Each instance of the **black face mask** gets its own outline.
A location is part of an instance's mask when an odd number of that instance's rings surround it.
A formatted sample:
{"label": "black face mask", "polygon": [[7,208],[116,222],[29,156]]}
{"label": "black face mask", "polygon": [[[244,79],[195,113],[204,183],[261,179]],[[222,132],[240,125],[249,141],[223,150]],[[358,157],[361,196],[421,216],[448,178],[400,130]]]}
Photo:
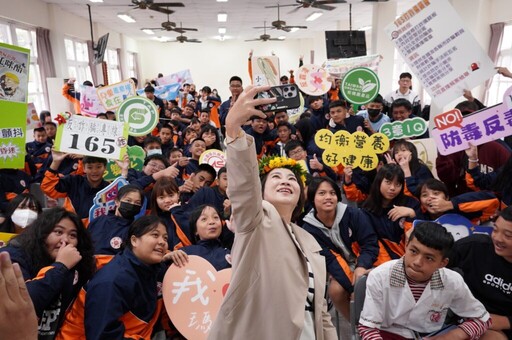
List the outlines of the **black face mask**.
{"label": "black face mask", "polygon": [[132,219],[141,211],[141,207],[142,206],[133,204],[126,202],[122,202],[121,200],[118,210],[122,216],[123,217],[127,219]]}
{"label": "black face mask", "polygon": [[368,114],[372,117],[376,117],[380,114],[380,110],[378,109],[367,109]]}

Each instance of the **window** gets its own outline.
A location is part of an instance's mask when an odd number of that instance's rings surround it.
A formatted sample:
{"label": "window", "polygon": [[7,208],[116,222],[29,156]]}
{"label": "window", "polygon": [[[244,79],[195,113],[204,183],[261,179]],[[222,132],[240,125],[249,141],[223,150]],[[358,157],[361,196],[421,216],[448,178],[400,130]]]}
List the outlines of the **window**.
{"label": "window", "polygon": [[[491,86],[490,86],[486,102],[486,106],[491,106],[503,102],[503,96],[505,92],[512,84],[512,79],[497,75],[492,80]],[[512,24],[504,26],[504,32],[498,57],[497,65],[508,68],[509,70],[512,69]]]}
{"label": "window", "polygon": [[108,69],[108,76],[109,84],[112,84],[117,83],[121,81],[121,75],[118,55],[117,51],[113,49],[107,49],[106,53]]}
{"label": "window", "polygon": [[92,81],[92,76],[89,64],[88,48],[86,42],[71,38],[65,38],[65,44],[66,56],[68,68],[68,76],[76,79],[77,84],[82,84],[86,80]]}
{"label": "window", "polygon": [[39,70],[35,29],[34,29],[15,23],[0,22],[0,42],[18,46],[25,48],[30,49],[29,81],[28,84],[28,103],[33,103],[38,111],[42,110],[47,108],[44,97],[41,75]]}
{"label": "window", "polygon": [[128,63],[128,77],[133,77],[138,78],[137,59],[137,55],[136,53],[128,52],[127,65]]}

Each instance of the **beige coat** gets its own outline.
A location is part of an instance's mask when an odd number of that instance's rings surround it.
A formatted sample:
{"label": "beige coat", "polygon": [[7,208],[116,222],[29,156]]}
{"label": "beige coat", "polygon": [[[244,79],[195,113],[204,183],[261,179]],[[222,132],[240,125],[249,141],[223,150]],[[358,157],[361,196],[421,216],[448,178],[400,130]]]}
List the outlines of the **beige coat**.
{"label": "beige coat", "polygon": [[[232,251],[233,261],[233,273],[230,285],[216,320],[209,335],[209,339],[223,340],[252,339],[278,340],[299,339],[303,328],[308,281],[306,260],[295,244],[290,233],[274,206],[262,199],[254,140],[249,135],[228,146],[227,161],[229,193],[237,231]],[[319,253],[321,248],[313,237],[293,223],[292,230],[311,264],[315,279],[314,316],[316,339],[336,340],[337,336],[326,308],[325,296],[326,276],[325,259]]]}

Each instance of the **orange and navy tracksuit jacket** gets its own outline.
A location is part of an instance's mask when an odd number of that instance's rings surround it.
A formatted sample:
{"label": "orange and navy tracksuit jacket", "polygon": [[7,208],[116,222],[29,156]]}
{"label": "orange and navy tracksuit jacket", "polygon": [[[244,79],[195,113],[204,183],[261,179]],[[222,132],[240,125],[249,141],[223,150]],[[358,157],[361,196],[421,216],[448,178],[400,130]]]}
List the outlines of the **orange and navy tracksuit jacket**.
{"label": "orange and navy tracksuit jacket", "polygon": [[189,215],[183,206],[174,206],[170,211],[162,212],[163,211],[158,212],[158,216],[164,221],[167,229],[168,235],[168,243],[169,249],[173,249],[176,250],[189,245],[193,244],[194,236],[191,232],[189,226]]}
{"label": "orange and navy tracksuit jacket", "polygon": [[127,236],[129,227],[133,221],[117,216],[112,212],[107,215],[100,216],[91,221],[88,228],[94,247],[94,254],[96,258],[97,268],[99,269],[109,262],[116,255],[121,252],[121,245]]}
{"label": "orange and navy tracksuit jacket", "polygon": [[[206,107],[209,109],[210,113],[210,121],[213,122],[218,130],[221,126],[221,122],[220,119],[219,108],[221,105],[221,101],[216,97],[212,96],[208,96],[207,99],[207,103]],[[196,108],[196,112],[199,117],[200,112],[202,108],[202,104],[199,100]]]}
{"label": "orange and navy tracksuit jacket", "polygon": [[[353,201],[359,203],[365,201],[369,194],[370,188],[374,178],[376,174],[376,171],[365,171],[359,168],[355,168],[353,171],[351,181],[350,183],[346,183],[344,179],[343,184],[343,190],[348,200]],[[343,168],[341,164],[340,164],[337,172],[341,175],[343,174]]]}
{"label": "orange and navy tracksuit jacket", "polygon": [[74,85],[71,85],[67,83],[66,82],[63,86],[62,91],[62,95],[72,103],[73,105],[74,110],[76,114],[80,114],[81,112],[80,99],[80,92],[75,91]]}
{"label": "orange and navy tracksuit jacket", "polygon": [[[14,238],[8,246],[2,249],[10,254],[11,259],[13,263],[18,263],[21,269],[23,276],[26,281],[27,289],[34,305],[35,311],[39,321],[39,339],[51,339],[57,332],[64,319],[65,311],[72,303],[82,286],[88,280],[75,275],[75,270],[69,270],[61,262],[55,262],[45,267],[39,269],[34,267],[31,259],[30,250],[26,250],[19,247]],[[79,281],[74,281],[77,276]]]}
{"label": "orange and navy tracksuit jacket", "polygon": [[54,199],[65,198],[63,206],[66,210],[76,213],[82,220],[86,227],[88,224],[89,211],[92,206],[94,198],[98,192],[110,184],[103,180],[99,186],[95,188],[91,187],[86,177],[78,175],[69,175],[62,177],[60,177],[59,173],[49,168],[48,168],[41,183],[41,189],[47,196]]}
{"label": "orange and navy tracksuit jacket", "polygon": [[9,202],[19,194],[24,193],[28,193],[32,179],[26,172],[16,169],[0,169],[0,211],[5,212],[9,205]]}
{"label": "orange and navy tracksuit jacket", "polygon": [[[476,168],[466,171],[465,178],[467,186],[471,189],[476,191],[481,190],[492,190],[495,182],[499,174],[503,171],[503,167],[499,168],[492,172],[486,173],[480,172],[480,167],[476,167]],[[500,192],[496,192],[497,196],[501,199],[500,205],[501,204],[500,210],[501,210],[512,204],[512,191],[507,191],[501,190]]]}
{"label": "orange and navy tracksuit jacket", "polygon": [[66,314],[65,320],[56,339],[65,340],[129,339],[150,339],[154,326],[161,314],[163,304],[158,287],[166,266],[162,264],[148,265],[141,262],[130,249],[125,249],[101,269],[96,274],[82,289],[72,307]]}
{"label": "orange and navy tracksuit jacket", "polygon": [[[336,211],[337,215],[334,223],[338,225],[341,238],[341,240],[354,258],[355,262],[354,268],[361,267],[368,269],[372,268],[379,252],[379,248],[376,235],[369,223],[368,217],[357,208],[346,207],[345,211],[342,216],[339,211],[343,204],[339,202]],[[329,229],[321,222],[316,218],[314,208],[303,218],[304,224],[301,226],[314,237],[322,248],[321,253],[325,258],[328,273],[350,294],[353,290],[353,270],[350,266],[349,261],[344,253],[333,241],[329,235]]]}
{"label": "orange and navy tracksuit jacket", "polygon": [[43,143],[34,141],[26,143],[26,150],[27,154],[32,160],[38,170],[41,168],[51,153],[52,144],[47,142]]}
{"label": "orange and navy tracksuit jacket", "polygon": [[363,208],[363,210],[367,215],[372,226],[378,238],[379,246],[379,254],[374,265],[377,266],[390,260],[398,259],[405,254],[405,235],[412,227],[412,220],[408,218],[401,218],[394,222],[389,219],[387,215],[394,205],[405,206],[414,209],[417,217],[420,213],[420,205],[419,201],[408,196],[405,196],[404,203],[400,204],[393,202],[390,207],[384,208],[382,214],[378,215]]}
{"label": "orange and navy tracksuit jacket", "polygon": [[[476,192],[469,192],[453,197],[450,200],[455,208],[442,214],[450,214],[450,213],[462,215],[471,221],[475,226],[489,221],[491,217],[495,215],[497,210],[499,209],[500,203],[495,194],[490,191],[480,191]],[[434,220],[422,205],[421,209],[422,214],[415,219],[428,220]]]}
{"label": "orange and navy tracksuit jacket", "polygon": [[411,197],[415,197],[415,195],[418,185],[427,180],[433,178],[433,176],[430,170],[426,165],[420,163],[420,167],[415,171],[415,173],[410,176],[405,178],[405,182],[404,193]]}

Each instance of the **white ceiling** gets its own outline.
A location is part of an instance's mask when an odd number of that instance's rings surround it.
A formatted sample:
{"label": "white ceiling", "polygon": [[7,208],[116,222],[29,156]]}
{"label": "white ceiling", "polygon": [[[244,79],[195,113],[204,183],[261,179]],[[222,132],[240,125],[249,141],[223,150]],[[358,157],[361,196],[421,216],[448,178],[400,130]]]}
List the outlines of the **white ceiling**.
{"label": "white ceiling", "polygon": [[[265,20],[270,27],[270,22],[277,20],[277,8],[265,8],[265,6],[277,5],[278,0],[228,0],[228,2],[218,2],[214,0],[181,0],[185,7],[169,8],[176,11],[169,16],[170,21],[174,22],[179,26],[181,21],[184,27],[192,27],[197,28],[198,32],[188,32],[184,35],[190,38],[203,40],[214,39],[219,36],[218,27],[224,27],[228,30],[225,35],[226,39],[246,40],[256,38],[263,34],[263,29],[253,29],[257,26],[263,26]],[[102,3],[92,3],[87,0],[41,0],[45,2],[55,4],[67,12],[88,19],[88,12],[87,3],[91,8],[92,20],[116,32],[121,32],[134,39],[148,39],[147,35],[140,28],[153,27],[160,27],[161,23],[167,20],[167,15],[159,12],[147,9],[132,9],[130,0],[106,0]],[[334,4],[337,9],[330,11],[321,10],[313,8],[302,8],[292,13],[293,7],[285,7],[280,9],[280,19],[286,21],[287,25],[303,25],[309,27],[295,32],[285,32],[281,30],[266,30],[273,38],[285,35],[287,39],[306,38],[313,38],[316,32],[349,28],[349,3]],[[356,30],[371,25],[372,11],[373,4],[359,0],[346,0],[352,3],[352,29]],[[397,0],[399,13],[418,0]],[[127,13],[135,19],[137,23],[126,23],[116,16],[120,13]],[[323,16],[312,22],[306,22],[305,18],[312,13],[318,11],[323,12]],[[156,30],[156,35],[172,38],[176,37],[180,33]],[[226,12],[228,16],[227,22],[223,23],[216,22],[218,12]],[[280,5],[293,4],[296,0],[281,0]],[[172,0],[156,0],[153,2],[179,2]]]}

